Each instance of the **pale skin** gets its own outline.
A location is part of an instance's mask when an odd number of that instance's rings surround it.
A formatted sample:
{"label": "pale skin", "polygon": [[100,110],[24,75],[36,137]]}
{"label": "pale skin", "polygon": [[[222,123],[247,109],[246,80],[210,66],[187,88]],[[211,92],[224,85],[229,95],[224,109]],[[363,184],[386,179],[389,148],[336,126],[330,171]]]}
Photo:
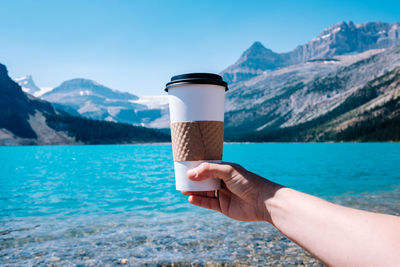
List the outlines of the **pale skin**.
{"label": "pale skin", "polygon": [[188,177],[194,181],[198,181],[213,177],[222,179],[222,187],[217,198],[214,191],[206,192],[181,192],[189,198],[189,203],[217,211],[233,219],[243,221],[267,221],[275,227],[286,236],[324,263],[330,266],[400,266],[400,217],[376,213],[340,206],[310,195],[279,185],[253,173],[236,164],[228,163],[219,164],[213,163],[204,163],[194,169],[188,171]]}

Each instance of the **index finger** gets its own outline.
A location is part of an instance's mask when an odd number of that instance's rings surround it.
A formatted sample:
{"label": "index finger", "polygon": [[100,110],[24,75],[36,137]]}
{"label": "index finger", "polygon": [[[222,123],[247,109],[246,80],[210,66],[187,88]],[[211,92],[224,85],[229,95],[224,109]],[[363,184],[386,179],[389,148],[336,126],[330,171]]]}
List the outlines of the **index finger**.
{"label": "index finger", "polygon": [[218,178],[226,182],[228,180],[232,177],[232,173],[235,169],[229,164],[223,163],[225,164],[221,164],[205,162],[200,165],[199,166],[188,171],[187,175],[189,179],[193,180],[198,181],[204,180],[210,178]]}

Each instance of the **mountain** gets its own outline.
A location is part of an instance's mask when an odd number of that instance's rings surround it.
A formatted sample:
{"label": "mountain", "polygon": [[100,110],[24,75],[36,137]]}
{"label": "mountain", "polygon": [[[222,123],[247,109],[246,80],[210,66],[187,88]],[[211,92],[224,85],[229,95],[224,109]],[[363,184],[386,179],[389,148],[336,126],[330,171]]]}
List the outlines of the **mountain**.
{"label": "mountain", "polygon": [[[227,110],[225,119],[227,140],[296,141],[332,141],[343,140],[338,137],[352,127],[362,127],[366,129],[384,113],[374,111],[368,105],[374,108],[384,110],[396,117],[398,98],[398,93],[393,86],[387,88],[388,84],[398,84],[400,61],[400,44],[389,49],[372,50],[354,55],[334,56],[335,61],[313,61],[290,66],[264,73],[245,81],[231,84],[231,91],[227,96]],[[355,97],[370,88],[374,84],[374,98],[359,98]],[[392,127],[393,133],[385,140],[396,140],[396,131]],[[342,120],[347,118],[341,125],[333,123]]]}
{"label": "mountain", "polygon": [[0,63],[0,145],[17,145],[21,144],[25,145],[44,144],[71,144],[88,143],[92,144],[105,143],[126,143],[149,142],[165,142],[170,140],[168,135],[156,130],[119,123],[99,121],[71,116],[66,112],[57,110],[48,102],[24,93],[21,87],[9,77],[6,67]]}
{"label": "mountain", "polygon": [[350,94],[345,100],[330,111],[316,118],[306,122],[287,127],[268,127],[258,131],[248,132],[240,134],[228,134],[227,139],[231,141],[280,141],[287,142],[300,141],[304,142],[313,141],[359,141],[363,142],[368,141],[400,141],[400,67],[396,67],[395,69],[380,76]]}
{"label": "mountain", "polygon": [[224,70],[221,74],[228,83],[234,83],[247,80],[264,72],[296,64],[304,63],[308,61],[331,60],[332,57],[354,53],[361,53],[373,49],[385,49],[400,44],[400,23],[396,23],[371,22],[362,24],[355,24],[351,22],[341,22],[326,29],[314,39],[303,45],[298,46],[292,51],[285,53],[276,53],[266,48],[259,42],[255,42],[250,48],[245,51],[236,63]]}
{"label": "mountain", "polygon": [[45,93],[53,89],[51,88],[46,87],[44,88],[39,88],[34,82],[31,75],[27,75],[22,77],[16,78],[13,80],[16,82],[21,86],[23,91],[32,95],[36,97],[39,97]]}
{"label": "mountain", "polygon": [[78,114],[88,118],[125,123],[150,127],[156,127],[161,128],[168,127],[168,107],[164,97],[152,98],[152,101],[148,101],[149,97],[140,98],[135,95],[126,92],[122,92],[108,88],[94,81],[86,79],[73,79],[64,82],[59,86],[55,88],[51,91],[41,96],[41,98],[53,103],[59,108],[71,113]]}
{"label": "mountain", "polygon": [[276,53],[266,48],[261,43],[256,42],[244,52],[237,62],[229,67],[221,73],[229,83],[229,90],[226,97],[225,130],[226,139],[230,141],[354,141],[399,140],[398,111],[399,102],[397,90],[400,64],[400,23],[373,22],[360,24],[342,22],[326,29],[314,39],[288,53]]}

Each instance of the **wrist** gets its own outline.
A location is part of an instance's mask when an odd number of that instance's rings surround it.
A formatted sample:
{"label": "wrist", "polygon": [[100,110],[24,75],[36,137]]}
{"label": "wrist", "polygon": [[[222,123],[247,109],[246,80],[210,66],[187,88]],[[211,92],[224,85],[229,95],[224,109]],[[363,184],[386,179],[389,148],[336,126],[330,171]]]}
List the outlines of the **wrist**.
{"label": "wrist", "polygon": [[262,211],[262,220],[270,223],[273,224],[273,217],[272,215],[274,210],[279,207],[279,196],[278,192],[285,187],[283,186],[267,180],[266,179],[262,187],[261,194],[261,203],[259,204]]}

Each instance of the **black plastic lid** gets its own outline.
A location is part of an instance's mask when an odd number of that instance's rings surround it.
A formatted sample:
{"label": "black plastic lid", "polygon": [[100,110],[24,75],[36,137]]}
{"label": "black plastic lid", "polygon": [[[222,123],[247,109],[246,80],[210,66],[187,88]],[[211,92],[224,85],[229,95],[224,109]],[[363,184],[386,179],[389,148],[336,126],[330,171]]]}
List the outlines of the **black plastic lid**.
{"label": "black plastic lid", "polygon": [[166,85],[165,91],[168,92],[168,88],[175,85],[182,84],[204,84],[219,85],[225,87],[225,91],[228,91],[227,83],[224,81],[220,75],[209,73],[190,73],[186,74],[178,75],[172,77],[170,83],[169,81]]}

